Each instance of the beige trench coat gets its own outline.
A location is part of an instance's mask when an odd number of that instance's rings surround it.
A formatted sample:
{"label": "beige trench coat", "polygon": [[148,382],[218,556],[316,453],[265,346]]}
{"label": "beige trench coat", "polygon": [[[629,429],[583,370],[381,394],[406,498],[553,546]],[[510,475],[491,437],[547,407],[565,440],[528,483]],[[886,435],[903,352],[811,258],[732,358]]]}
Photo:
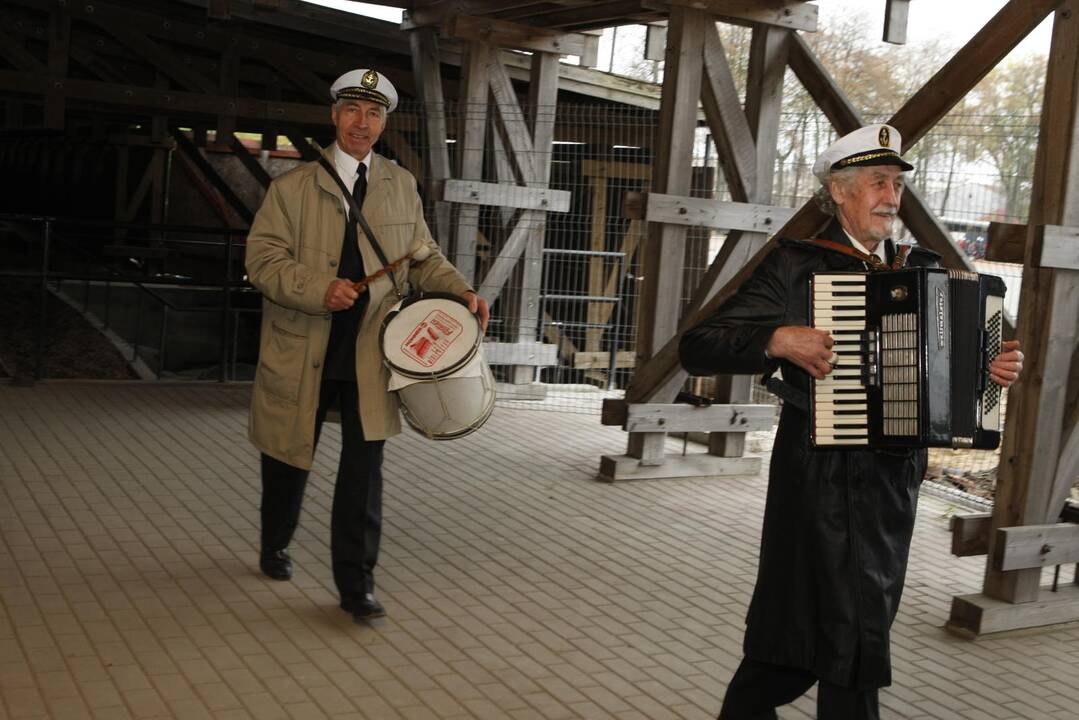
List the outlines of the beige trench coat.
{"label": "beige trench coat", "polygon": [[[343,199],[333,178],[316,162],[310,162],[273,180],[247,238],[246,265],[249,280],[264,295],[259,360],[255,376],[249,420],[249,438],[260,451],[296,467],[310,469],[314,452],[314,428],[322,371],[330,333],[331,315],[322,305],[329,284],[336,279],[346,221]],[[420,290],[461,294],[472,289],[438,249],[425,222],[412,174],[377,154],[372,159],[363,212],[390,262],[425,245],[431,253],[422,261],[403,265],[395,272],[403,293],[410,284]],[[369,285],[370,299],[357,337],[356,368],[359,387],[359,413],[367,440],[383,440],[401,431],[397,396],[387,391],[388,373],[382,362],[378,336],[384,317],[398,300],[388,275]],[[366,236],[358,228],[359,248],[368,275],[383,266]],[[332,145],[324,153],[333,164]]]}

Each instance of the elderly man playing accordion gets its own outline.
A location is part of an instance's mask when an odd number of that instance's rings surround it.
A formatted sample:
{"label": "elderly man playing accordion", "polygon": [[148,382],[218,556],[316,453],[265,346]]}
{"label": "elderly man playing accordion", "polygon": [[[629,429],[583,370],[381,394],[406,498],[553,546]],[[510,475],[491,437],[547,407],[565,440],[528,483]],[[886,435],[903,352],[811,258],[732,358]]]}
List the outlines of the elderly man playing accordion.
{"label": "elderly man playing accordion", "polygon": [[[902,594],[920,484],[927,466],[926,448],[876,449],[818,449],[811,445],[808,404],[787,400],[783,406],[772,455],[756,587],[748,610],[743,659],[728,687],[720,716],[722,720],[776,719],[775,708],[793,701],[817,683],[818,717],[827,720],[878,719],[878,689],[891,684],[890,631]],[[683,335],[680,345],[681,361],[695,375],[766,373],[780,368],[790,398],[807,397],[812,379],[823,380],[834,370],[833,338],[828,331],[810,327],[809,289],[813,272],[861,272],[886,266],[934,267],[939,256],[921,247],[897,247],[890,237],[904,188],[904,173],[914,168],[900,156],[901,137],[894,127],[880,125],[864,127],[837,140],[822,155],[813,169],[822,185],[819,195],[834,216],[817,241],[780,241],[736,294],[707,319]],[[1006,387],[1016,380],[1023,364],[1017,341],[1006,342],[988,367],[989,380]]]}

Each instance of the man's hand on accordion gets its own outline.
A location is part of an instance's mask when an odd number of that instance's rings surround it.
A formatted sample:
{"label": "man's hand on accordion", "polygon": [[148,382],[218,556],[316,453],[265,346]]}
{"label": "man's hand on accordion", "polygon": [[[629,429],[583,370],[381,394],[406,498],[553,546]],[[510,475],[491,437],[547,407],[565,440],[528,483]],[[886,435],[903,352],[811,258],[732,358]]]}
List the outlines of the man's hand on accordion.
{"label": "man's hand on accordion", "polygon": [[783,326],[776,329],[772,335],[766,348],[768,357],[788,360],[802,368],[818,381],[822,379],[833,370],[833,339],[827,331],[801,326]]}
{"label": "man's hand on accordion", "polygon": [[991,362],[989,368],[990,379],[1002,387],[1008,387],[1017,380],[1022,369],[1024,354],[1019,350],[1020,344],[1018,340],[1003,341],[1001,351]]}

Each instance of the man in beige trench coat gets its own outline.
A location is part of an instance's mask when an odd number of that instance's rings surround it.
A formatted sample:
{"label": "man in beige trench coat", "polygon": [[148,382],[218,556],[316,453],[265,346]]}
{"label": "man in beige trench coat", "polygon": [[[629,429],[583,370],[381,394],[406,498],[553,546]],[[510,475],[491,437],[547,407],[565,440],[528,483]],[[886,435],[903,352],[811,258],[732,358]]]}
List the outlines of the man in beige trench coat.
{"label": "man in beige trench coat", "polygon": [[[343,608],[359,621],[386,614],[373,593],[381,526],[382,454],[384,440],[400,431],[397,398],[387,391],[388,373],[382,362],[378,336],[382,320],[398,299],[389,275],[377,278],[360,294],[352,283],[383,268],[375,248],[349,212],[349,204],[335,180],[319,162],[310,162],[275,179],[255,217],[247,243],[246,267],[250,281],[264,295],[260,350],[250,413],[249,437],[261,454],[262,495],[260,568],[269,578],[290,580],[293,566],[286,550],[298,522],[304,490],[323,421],[330,406],[340,407],[342,444],[331,517],[331,552],[334,578]],[[427,228],[413,175],[372,151],[398,98],[389,79],[374,70],[362,69],[345,73],[331,86],[336,142],[323,153],[353,195],[389,263],[409,254],[411,259],[393,271],[399,286],[459,294],[486,327],[488,307],[438,249]]]}

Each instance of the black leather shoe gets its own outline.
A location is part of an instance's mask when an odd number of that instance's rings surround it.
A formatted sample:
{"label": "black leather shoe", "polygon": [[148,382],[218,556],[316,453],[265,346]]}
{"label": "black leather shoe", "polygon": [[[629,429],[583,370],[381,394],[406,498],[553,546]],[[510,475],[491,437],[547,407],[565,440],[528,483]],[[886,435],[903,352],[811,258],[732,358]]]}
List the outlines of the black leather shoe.
{"label": "black leather shoe", "polygon": [[361,596],[351,597],[342,599],[340,606],[343,610],[352,614],[354,619],[358,621],[384,617],[386,613],[384,608],[377,600],[372,593],[367,593]]}
{"label": "black leather shoe", "polygon": [[286,550],[279,550],[277,551],[263,551],[260,556],[260,569],[264,574],[272,579],[282,581],[290,580],[292,576],[292,562]]}

